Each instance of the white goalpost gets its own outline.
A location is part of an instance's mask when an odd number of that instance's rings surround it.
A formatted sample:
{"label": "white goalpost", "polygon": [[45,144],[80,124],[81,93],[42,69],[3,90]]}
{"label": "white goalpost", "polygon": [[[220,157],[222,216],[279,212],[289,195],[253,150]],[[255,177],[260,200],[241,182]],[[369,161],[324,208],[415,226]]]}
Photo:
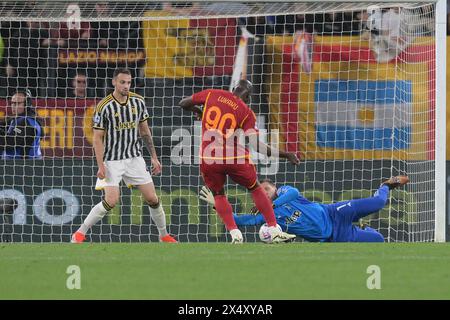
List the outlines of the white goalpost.
{"label": "white goalpost", "polygon": [[[384,209],[365,218],[363,222],[380,231],[387,242],[445,242],[446,236],[446,2],[442,0],[416,1],[269,1],[164,1],[75,1],[51,0],[0,2],[0,141],[5,141],[0,147],[0,242],[67,242],[95,204],[101,201],[102,193],[94,189],[97,169],[92,146],[92,123],[95,107],[112,89],[112,72],[119,67],[129,68],[133,77],[132,91],[145,97],[156,149],[163,167],[162,175],[152,177],[165,212],[169,231],[181,242],[229,242],[229,236],[216,213],[197,197],[203,183],[199,169],[200,124],[177,105],[181,99],[206,88],[229,89],[237,79],[249,79],[255,87],[250,106],[255,112],[262,139],[272,145],[299,155],[302,164],[296,166],[251,154],[261,178],[270,178],[278,185],[288,184],[297,187],[304,196],[313,201],[328,203],[371,196],[383,180],[395,175],[407,174],[412,182],[392,193]],[[86,235],[91,242],[158,242],[158,232],[138,191],[123,185],[120,203]],[[19,154],[6,136],[13,135],[10,97],[19,88],[30,89],[32,108],[42,126],[40,144],[43,156],[31,159]],[[251,196],[229,179],[225,189],[235,212],[248,213],[253,206]],[[259,241],[257,226],[242,228],[246,242]],[[148,152],[144,150],[145,158],[150,165]]]}
{"label": "white goalpost", "polygon": [[434,240],[437,242],[446,242],[446,225],[448,224],[445,217],[446,203],[446,199],[443,195],[446,191],[446,165],[445,167],[446,156],[446,97],[444,93],[446,92],[446,75],[444,71],[446,68],[446,28],[447,23],[446,14],[446,2],[439,0],[436,4],[436,40],[436,61],[439,61],[439,72],[436,73],[436,128],[435,139],[439,142],[435,152],[436,163],[435,178],[436,183],[435,202],[435,235]]}

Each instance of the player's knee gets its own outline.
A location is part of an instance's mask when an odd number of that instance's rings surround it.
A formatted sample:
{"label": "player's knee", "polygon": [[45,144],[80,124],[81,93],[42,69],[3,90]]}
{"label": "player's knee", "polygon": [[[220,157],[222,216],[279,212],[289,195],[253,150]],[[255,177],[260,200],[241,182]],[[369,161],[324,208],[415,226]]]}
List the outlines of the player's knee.
{"label": "player's knee", "polygon": [[156,208],[158,207],[160,202],[159,203],[159,199],[156,195],[155,197],[153,197],[146,199],[146,203],[152,208]]}
{"label": "player's knee", "polygon": [[118,201],[118,197],[113,197],[109,196],[111,197],[105,197],[103,201],[104,202],[106,202],[106,204],[109,210],[112,210],[116,205]]}

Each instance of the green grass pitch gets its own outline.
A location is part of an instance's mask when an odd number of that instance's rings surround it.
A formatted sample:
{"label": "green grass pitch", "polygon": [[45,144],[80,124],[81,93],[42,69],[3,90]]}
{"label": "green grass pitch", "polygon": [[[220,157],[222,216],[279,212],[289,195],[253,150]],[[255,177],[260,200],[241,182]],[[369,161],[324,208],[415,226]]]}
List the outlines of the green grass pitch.
{"label": "green grass pitch", "polygon": [[[132,244],[107,244],[0,244],[0,299],[173,299],[177,300],[216,299],[289,299],[450,299],[450,243],[375,244],[347,243],[334,244],[326,243],[297,243],[277,245],[267,245],[260,243],[251,243],[240,245],[232,245],[228,243]],[[66,286],[67,279],[72,275],[66,273],[69,265],[79,265],[81,289],[69,290]],[[380,266],[380,289],[367,289],[367,282],[371,274],[366,271],[370,265]]]}

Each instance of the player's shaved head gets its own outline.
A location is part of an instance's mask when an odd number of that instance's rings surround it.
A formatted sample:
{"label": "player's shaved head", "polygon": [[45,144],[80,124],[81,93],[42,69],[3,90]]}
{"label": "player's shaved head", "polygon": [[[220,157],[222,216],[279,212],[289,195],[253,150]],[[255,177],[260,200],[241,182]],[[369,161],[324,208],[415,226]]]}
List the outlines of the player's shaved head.
{"label": "player's shaved head", "polygon": [[238,97],[245,102],[248,103],[250,95],[251,95],[253,86],[251,82],[247,80],[243,79],[242,79],[238,81],[237,82],[233,90],[233,95],[237,96]]}

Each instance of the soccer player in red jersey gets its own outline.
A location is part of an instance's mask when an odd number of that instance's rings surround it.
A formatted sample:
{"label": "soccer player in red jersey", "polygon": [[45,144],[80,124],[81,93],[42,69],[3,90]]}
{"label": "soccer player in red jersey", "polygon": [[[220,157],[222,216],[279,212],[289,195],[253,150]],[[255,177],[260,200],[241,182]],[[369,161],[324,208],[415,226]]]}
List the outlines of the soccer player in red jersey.
{"label": "soccer player in red jersey", "polygon": [[[238,142],[238,134],[243,131],[250,139],[250,145],[257,150],[267,150],[267,156],[278,154],[279,158],[285,158],[294,164],[299,164],[296,154],[275,150],[254,138],[259,134],[256,124],[256,117],[254,113],[246,104],[250,98],[252,87],[251,81],[239,80],[232,92],[215,89],[204,90],[182,100],[179,104],[183,109],[193,112],[202,120],[202,141],[200,151],[200,170],[205,183],[214,194],[215,208],[231,235],[233,243],[243,243],[243,237],[234,220],[231,206],[224,192],[224,186],[227,175],[234,181],[250,191],[254,202],[257,208],[263,215],[271,233],[273,242],[284,242],[292,240],[295,236],[283,232],[278,229],[272,205],[258,181],[255,166],[251,161],[249,151]],[[198,106],[203,105],[203,109]]]}

